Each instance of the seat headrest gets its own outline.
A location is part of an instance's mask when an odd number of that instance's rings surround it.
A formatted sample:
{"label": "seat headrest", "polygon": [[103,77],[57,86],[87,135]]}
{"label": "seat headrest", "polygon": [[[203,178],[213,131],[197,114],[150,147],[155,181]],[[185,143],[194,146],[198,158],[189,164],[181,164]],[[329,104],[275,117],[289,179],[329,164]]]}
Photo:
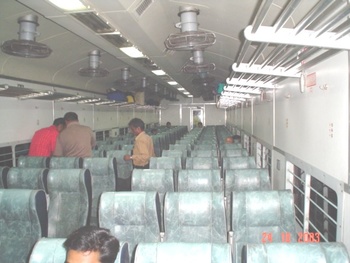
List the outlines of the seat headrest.
{"label": "seat headrest", "polygon": [[111,173],[115,173],[116,163],[116,158],[114,157],[105,158],[103,157],[93,157],[91,158],[84,158],[83,163],[83,168],[85,169],[89,169],[92,175],[95,176],[102,175],[106,175]]}
{"label": "seat headrest", "polygon": [[47,181],[49,192],[51,191],[68,192],[79,192],[78,186],[82,187],[86,185],[89,186],[91,178],[91,172],[87,169],[50,169],[48,175],[48,179]]}

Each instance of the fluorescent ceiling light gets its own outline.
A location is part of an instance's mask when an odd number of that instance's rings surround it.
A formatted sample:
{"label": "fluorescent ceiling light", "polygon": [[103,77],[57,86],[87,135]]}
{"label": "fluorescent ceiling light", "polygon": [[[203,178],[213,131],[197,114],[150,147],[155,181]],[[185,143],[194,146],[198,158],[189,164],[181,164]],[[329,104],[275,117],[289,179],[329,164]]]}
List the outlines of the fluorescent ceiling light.
{"label": "fluorescent ceiling light", "polygon": [[0,87],[0,91],[7,90],[9,87],[9,85],[5,84],[1,84]]}
{"label": "fluorescent ceiling light", "polygon": [[95,103],[95,105],[106,105],[113,104],[117,101],[113,100],[111,101],[103,101]]}
{"label": "fluorescent ceiling light", "polygon": [[54,92],[52,91],[47,91],[45,92],[40,92],[34,93],[18,96],[17,98],[22,100],[26,99],[30,99],[35,98],[47,96],[54,94]]}
{"label": "fluorescent ceiling light", "polygon": [[85,10],[89,9],[89,6],[87,6],[84,4],[79,0],[48,0],[57,7],[66,11],[78,11]]}
{"label": "fluorescent ceiling light", "polygon": [[101,98],[93,98],[95,99],[91,99],[81,100],[76,103],[82,104],[85,103],[92,103],[97,102],[101,100]]}
{"label": "fluorescent ceiling light", "polygon": [[163,70],[152,70],[152,74],[153,72],[154,74],[159,76],[163,75],[167,75],[166,74]]}
{"label": "fluorescent ceiling light", "polygon": [[176,89],[179,91],[187,91],[182,87]]}
{"label": "fluorescent ceiling light", "polygon": [[183,94],[188,95],[190,95],[190,93],[186,91],[184,92],[183,93]]}
{"label": "fluorescent ceiling light", "polygon": [[189,95],[186,97],[193,97],[193,95]]}
{"label": "fluorescent ceiling light", "polygon": [[171,85],[176,85],[179,84],[175,81],[168,81],[168,84]]}
{"label": "fluorescent ceiling light", "polygon": [[56,101],[66,101],[77,100],[83,98],[83,96],[77,95],[78,96],[67,97],[61,98]]}
{"label": "fluorescent ceiling light", "polygon": [[221,93],[221,96],[228,97],[233,97],[248,98],[248,99],[251,98],[251,95],[242,93],[232,92],[225,91]]}
{"label": "fluorescent ceiling light", "polygon": [[120,48],[120,50],[130,57],[135,58],[145,57],[145,55],[135,47],[122,47],[124,48]]}

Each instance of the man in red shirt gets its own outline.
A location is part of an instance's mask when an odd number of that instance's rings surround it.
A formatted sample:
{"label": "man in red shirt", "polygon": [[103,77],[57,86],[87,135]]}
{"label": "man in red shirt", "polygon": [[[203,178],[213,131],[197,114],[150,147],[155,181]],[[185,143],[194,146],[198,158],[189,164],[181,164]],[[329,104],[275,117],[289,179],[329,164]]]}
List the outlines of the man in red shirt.
{"label": "man in red shirt", "polygon": [[64,118],[58,118],[54,120],[53,125],[49,126],[50,127],[43,128],[35,132],[31,142],[29,151],[28,156],[39,156],[48,157],[52,156],[54,149],[55,151],[56,144],[56,140],[59,133],[63,130],[65,126],[65,122]]}

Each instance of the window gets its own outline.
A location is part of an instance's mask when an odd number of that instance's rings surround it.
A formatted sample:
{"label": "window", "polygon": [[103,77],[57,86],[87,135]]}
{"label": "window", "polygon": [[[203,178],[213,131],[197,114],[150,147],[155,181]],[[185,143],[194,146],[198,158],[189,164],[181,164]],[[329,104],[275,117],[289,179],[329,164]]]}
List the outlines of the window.
{"label": "window", "polygon": [[110,137],[110,132],[111,131],[107,130],[105,131],[104,132],[104,138],[105,140]]}
{"label": "window", "polygon": [[256,144],[256,157],[257,167],[260,168],[267,168],[269,173],[270,180],[271,182],[271,150],[266,147],[260,143],[258,141]]}
{"label": "window", "polygon": [[104,139],[104,135],[103,131],[100,131],[96,132],[96,140],[99,141],[103,141]]}
{"label": "window", "polygon": [[15,146],[15,159],[17,165],[17,163],[18,157],[20,156],[24,156],[28,155],[30,144],[31,143],[26,143],[22,144],[19,144]]}
{"label": "window", "polygon": [[0,166],[6,166],[11,167],[13,166],[12,153],[12,147],[10,146],[0,147]]}
{"label": "window", "polygon": [[243,146],[246,150],[247,149],[248,152],[251,157],[253,151],[252,150],[251,137],[247,135],[244,134],[244,137]]}
{"label": "window", "polygon": [[320,241],[327,242],[332,242],[336,241],[337,229],[338,225],[337,221],[338,205],[338,200],[336,192],[328,186],[311,175],[306,173],[300,168],[289,162],[287,162],[287,188],[292,190],[294,197],[295,214],[296,220],[304,232],[314,233],[318,232],[320,235]]}
{"label": "window", "polygon": [[315,178],[311,177],[310,210],[310,223],[309,232],[320,232],[324,235],[320,237],[325,241],[333,242],[336,241],[337,215],[337,196],[335,191]]}
{"label": "window", "polygon": [[287,167],[287,175],[288,181],[291,185],[294,198],[295,214],[296,220],[302,229],[304,229],[304,214],[305,186],[305,173],[299,167],[295,166],[288,162]]}

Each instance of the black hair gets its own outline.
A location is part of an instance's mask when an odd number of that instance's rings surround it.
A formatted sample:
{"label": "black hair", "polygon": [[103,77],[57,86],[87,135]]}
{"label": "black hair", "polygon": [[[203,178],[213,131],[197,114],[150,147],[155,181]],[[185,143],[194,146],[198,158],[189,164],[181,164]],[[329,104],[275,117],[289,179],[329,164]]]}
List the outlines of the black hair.
{"label": "black hair", "polygon": [[90,251],[96,251],[100,253],[100,263],[114,263],[116,258],[119,251],[119,242],[116,237],[112,236],[109,230],[104,228],[100,228],[95,226],[85,226],[78,229],[71,233],[63,244],[68,254],[68,250],[74,250],[83,252]]}
{"label": "black hair", "polygon": [[67,112],[64,116],[65,121],[78,121],[78,115],[74,112]]}
{"label": "black hair", "polygon": [[145,126],[144,122],[140,119],[138,118],[134,118],[128,123],[128,127],[129,126],[136,128],[141,128],[142,132],[144,130]]}
{"label": "black hair", "polygon": [[235,141],[235,139],[240,140],[241,138],[241,136],[239,135],[233,135],[232,137]]}
{"label": "black hair", "polygon": [[65,125],[65,121],[64,118],[56,118],[53,123],[54,126]]}

